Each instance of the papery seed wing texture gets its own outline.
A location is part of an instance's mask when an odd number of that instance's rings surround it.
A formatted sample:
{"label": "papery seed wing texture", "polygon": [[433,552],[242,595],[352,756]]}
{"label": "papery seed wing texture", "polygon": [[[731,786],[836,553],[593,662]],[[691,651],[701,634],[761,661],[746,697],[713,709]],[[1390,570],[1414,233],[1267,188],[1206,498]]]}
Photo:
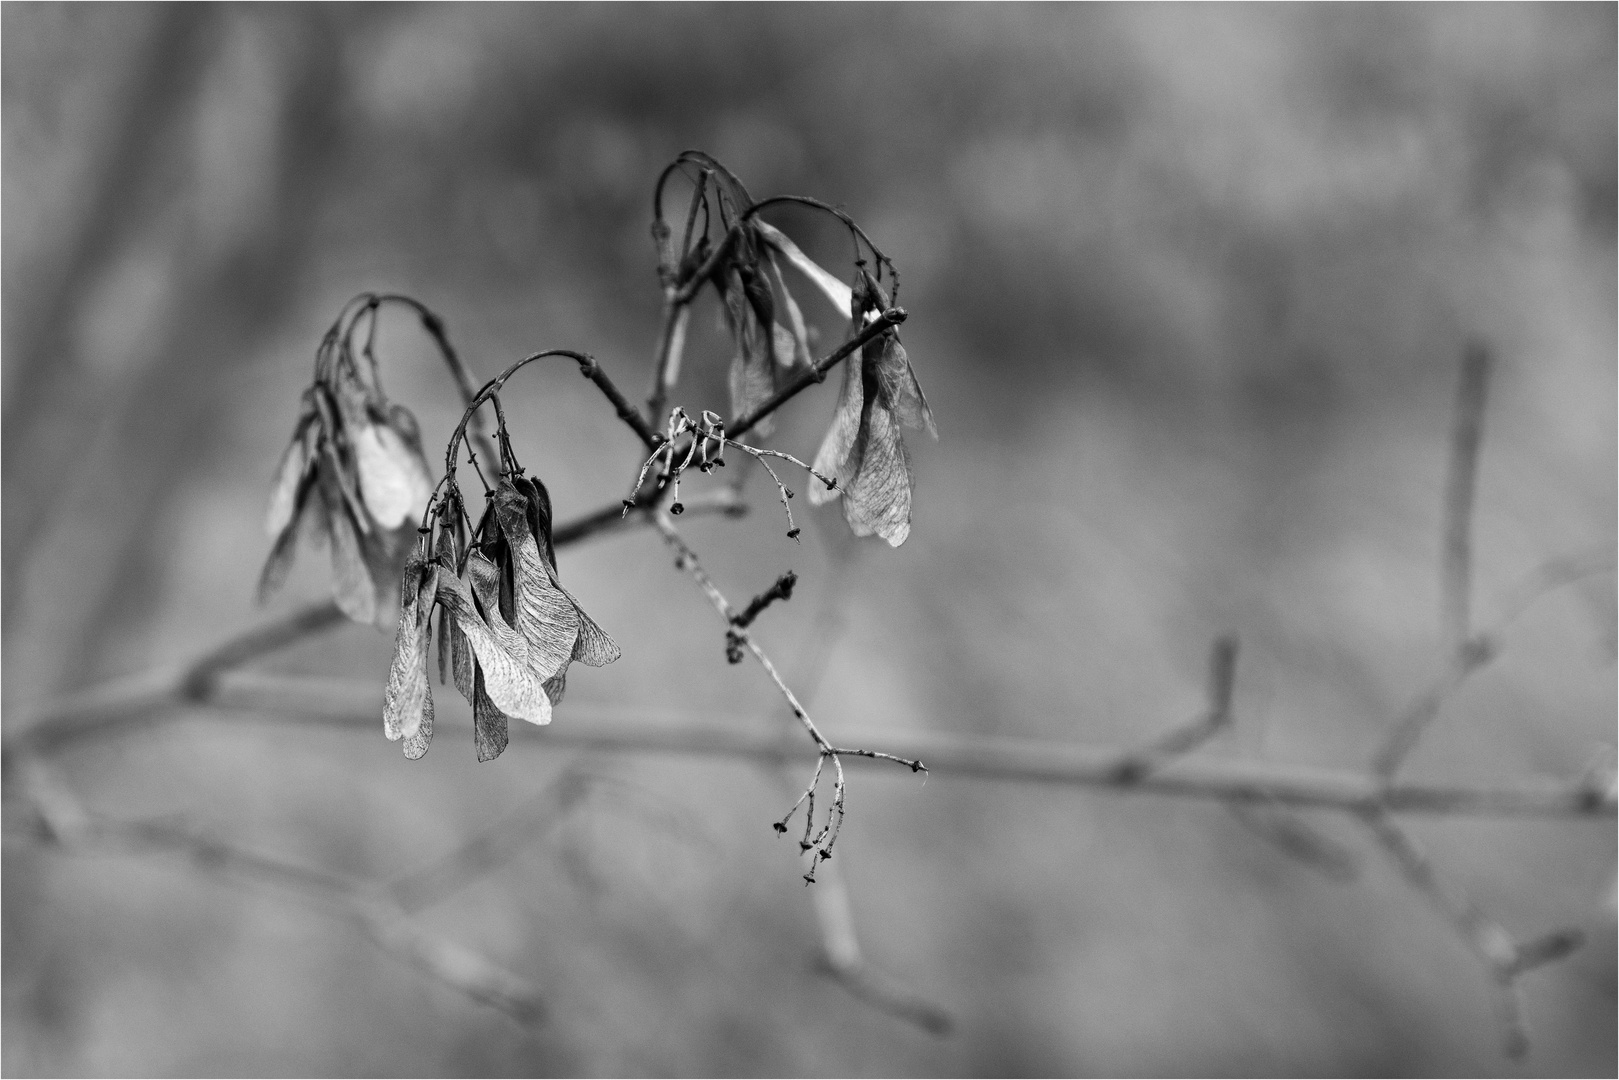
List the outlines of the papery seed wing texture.
{"label": "papery seed wing texture", "polygon": [[388,679],[385,685],[383,717],[385,738],[397,740],[403,737],[405,724],[401,716],[408,705],[415,670],[420,664],[416,654],[416,608],[423,571],[422,561],[414,558],[406,563],[401,582],[401,610],[396,629],[394,649]]}
{"label": "papery seed wing texture", "polygon": [[401,607],[396,633],[395,649],[388,682],[385,690],[384,725],[385,734],[389,739],[410,738],[416,735],[425,715],[430,715],[431,695],[427,669],[429,639],[434,601],[438,585],[436,567],[413,555],[406,566],[401,584]]}
{"label": "papery seed wing texture", "polygon": [[856,535],[879,535],[892,546],[899,547],[908,536],[910,526],[912,482],[908,458],[892,413],[878,404],[866,409],[867,416],[861,430],[861,460],[854,478],[848,482],[843,494],[845,519]]}
{"label": "papery seed wing texture", "polygon": [[492,760],[500,755],[508,745],[509,731],[508,716],[496,707],[484,688],[481,671],[476,676],[474,691],[472,696],[475,743],[478,760],[483,762]]}
{"label": "papery seed wing texture", "polygon": [[[517,658],[496,637],[490,625],[480,618],[471,596],[459,579],[441,575],[439,599],[454,615],[476,660],[489,698],[506,715],[538,724],[548,724],[551,718],[551,706],[541,684],[524,661]],[[497,608],[491,614],[493,621],[503,628],[502,640],[523,640],[502,621]],[[469,560],[469,567],[479,558],[475,553]]]}
{"label": "papery seed wing texture", "polygon": [[416,731],[405,736],[402,747],[404,756],[410,760],[418,760],[427,754],[433,734],[434,708],[430,688],[424,692],[423,706],[419,723]]}
{"label": "papery seed wing texture", "polygon": [[895,334],[891,333],[884,336],[878,367],[878,373],[883,400],[887,402],[901,424],[911,428],[923,428],[937,439],[937,431],[933,416],[910,364],[905,349]]}
{"label": "papery seed wing texture", "polygon": [[573,655],[580,631],[580,615],[573,603],[554,582],[549,568],[544,564],[529,526],[527,501],[509,484],[503,482],[495,497],[496,513],[514,560],[514,593],[516,628],[529,644],[529,666],[542,680],[549,679],[563,668]]}
{"label": "papery seed wing texture", "polygon": [[376,523],[385,529],[395,529],[406,523],[418,520],[425,511],[433,486],[421,454],[415,450],[392,427],[366,422],[354,435],[360,490],[367,509]]}
{"label": "papery seed wing texture", "polygon": [[352,512],[341,492],[332,459],[328,455],[320,464],[320,500],[324,508],[327,532],[330,539],[333,565],[333,596],[340,609],[353,621],[369,624],[375,621],[377,613],[377,601],[374,584],[360,545],[359,534]]}
{"label": "papery seed wing texture", "polygon": [[819,289],[840,314],[847,313],[852,305],[851,288],[807,256],[792,240],[768,223],[757,221],[757,228],[761,236]]}
{"label": "papery seed wing texture", "polygon": [[860,370],[860,358],[858,354],[845,362],[842,385],[832,424],[824,438],[813,465],[817,472],[836,479],[840,487],[829,490],[818,481],[809,484],[809,498],[812,505],[821,505],[837,497],[852,478],[859,465],[857,451],[863,411],[863,380]]}
{"label": "papery seed wing texture", "polygon": [[572,653],[572,660],[596,667],[604,666],[617,660],[621,655],[621,651],[614,640],[587,615],[572,594],[558,584],[558,588],[573,606],[578,616],[580,628],[577,642]]}
{"label": "papery seed wing texture", "polygon": [[292,523],[300,503],[300,494],[304,492],[306,475],[311,462],[301,434],[295,436],[282,456],[272,486],[265,522],[266,534],[273,538],[278,538]]}

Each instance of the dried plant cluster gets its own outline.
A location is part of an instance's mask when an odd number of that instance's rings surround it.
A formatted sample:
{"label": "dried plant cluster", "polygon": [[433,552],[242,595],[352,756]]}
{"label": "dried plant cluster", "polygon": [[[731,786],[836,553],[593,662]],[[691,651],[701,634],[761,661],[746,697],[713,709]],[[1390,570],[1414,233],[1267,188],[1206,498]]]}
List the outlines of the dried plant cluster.
{"label": "dried plant cluster", "polygon": [[[545,726],[563,700],[570,664],[609,665],[620,649],[559,580],[557,549],[635,523],[654,527],[720,618],[715,637],[731,664],[752,656],[777,688],[809,742],[795,745],[745,732],[628,724],[550,731],[553,742],[610,749],[720,752],[778,765],[795,751],[814,763],[810,781],[773,830],[796,834],[821,933],[825,969],[871,1006],[938,1034],[951,1027],[949,1013],[892,981],[863,959],[843,885],[830,859],[845,815],[845,759],[877,760],[969,776],[1192,797],[1216,802],[1263,840],[1338,881],[1358,876],[1358,855],[1298,811],[1336,811],[1358,826],[1478,960],[1493,989],[1504,1050],[1521,1056],[1530,1045],[1520,997],[1522,977],[1574,952],[1583,938],[1576,927],[1517,937],[1438,871],[1398,816],[1420,814],[1612,820],[1619,795],[1611,754],[1575,778],[1521,778],[1493,785],[1408,781],[1401,770],[1456,691],[1500,654],[1505,627],[1545,593],[1614,568],[1612,548],[1559,555],[1532,571],[1484,621],[1475,617],[1471,520],[1490,370],[1489,351],[1477,344],[1463,355],[1441,516],[1441,622],[1445,662],[1398,716],[1365,769],[1332,769],[1197,753],[1240,721],[1233,707],[1239,649],[1234,635],[1212,642],[1206,710],[1138,747],[952,738],[923,732],[887,736],[913,757],[831,742],[754,637],[754,623],[776,603],[790,601],[798,578],[789,570],[738,609],[719,588],[674,523],[679,515],[740,507],[740,474],[755,461],[773,481],[791,539],[799,535],[784,467],[803,471],[811,504],[839,501],[850,530],[898,546],[910,535],[913,477],[902,431],[936,427],[900,339],[899,271],[848,215],[815,199],[790,195],[755,202],[734,174],[704,153],[684,152],[656,182],[652,225],[664,311],[646,403],[634,406],[591,355],[554,348],[522,358],[481,386],[460,360],[438,315],[408,296],[365,294],[347,304],[320,343],[292,436],[275,474],[266,522],[273,544],[260,579],[261,601],[281,586],[300,545],[330,551],[333,599],[276,618],[190,659],[72,694],[6,726],[3,760],[28,806],[29,835],[64,848],[184,851],[201,867],[290,888],[353,918],[372,941],[433,977],[530,1024],[543,1016],[539,993],[526,979],[415,924],[413,914],[513,856],[532,832],[496,827],[392,882],[374,882],[253,853],[175,823],[97,815],[55,776],[48,755],[74,742],[179,714],[189,704],[375,728],[374,706],[336,707],[305,680],[234,669],[343,621],[396,627],[384,691],[383,730],[413,760],[425,755],[434,733],[433,674],[471,703],[477,759],[489,762],[506,749],[512,719]],[[545,358],[569,361],[594,385],[644,449],[626,497],[558,522],[545,483],[516,459],[501,390],[518,371]],[[464,406],[435,481],[412,414],[384,393],[376,344],[384,310],[413,313],[452,371]],[[674,405],[694,306],[710,295],[729,340],[729,411]],[[846,361],[832,421],[813,458],[759,445],[777,410]],[[842,276],[825,268],[762,215],[793,204],[830,217],[847,233],[853,258]],[[846,322],[838,345],[816,359],[817,335],[788,284],[807,284]],[[578,801],[581,783],[564,777],[526,811],[538,823]],[[693,471],[734,481],[681,500],[681,481]],[[665,220],[666,190],[686,184],[682,213]],[[358,702],[374,701],[374,682],[357,686]],[[476,477],[481,506],[463,491]]]}
{"label": "dried plant cluster", "polygon": [[[618,659],[621,650],[558,580],[550,496],[543,482],[517,462],[500,391],[521,368],[544,358],[572,359],[650,451],[618,513],[651,517],[725,620],[725,651],[732,663],[753,652],[774,680],[820,752],[812,779],[777,831],[803,806],[810,882],[817,862],[830,858],[845,811],[844,754],[892,759],[920,771],[921,762],[866,750],[835,747],[824,737],[749,633],[748,626],[772,600],[789,598],[795,577],[786,574],[742,613],[735,613],[674,529],[670,516],[683,514],[680,480],[692,468],[705,475],[725,466],[728,447],[759,463],[776,486],[792,540],[800,535],[790,507],[795,495],[770,462],[784,462],[808,473],[812,504],[839,499],[851,531],[899,546],[910,533],[913,476],[901,428],[937,429],[899,336],[898,270],[848,215],[817,200],[794,196],[755,202],[732,172],[705,154],[689,151],[665,168],[657,183],[653,226],[666,307],[653,388],[644,412],[630,405],[593,357],[569,350],[549,350],[521,359],[472,394],[447,446],[443,474],[431,481],[413,416],[384,395],[374,343],[383,305],[407,304],[421,317],[459,377],[462,370],[435,315],[409,298],[365,295],[348,304],[322,341],[297,425],[275,481],[267,525],[275,542],[260,582],[263,597],[283,581],[301,535],[331,549],[334,601],[355,622],[386,621],[395,585],[398,597],[394,654],[385,689],[383,730],[412,760],[425,756],[433,737],[432,667],[472,705],[477,759],[491,761],[506,749],[512,719],[548,725],[563,697],[570,663],[602,666]],[[730,341],[730,422],[715,411],[664,407],[679,378],[693,304],[711,289]],[[775,411],[846,358],[843,385],[831,424],[812,466],[788,452],[743,443],[743,433],[768,434]],[[854,250],[850,284],[818,263],[760,212],[794,203],[830,215],[846,228]],[[785,268],[801,276],[849,321],[842,346],[817,363],[811,328],[789,286]],[[663,215],[666,187],[682,173],[692,185],[678,242]],[[461,448],[484,491],[476,516],[461,486]],[[814,798],[829,760],[835,777],[830,810],[817,819]],[[486,404],[493,413],[493,442],[483,439],[475,426]],[[470,439],[485,442],[481,463]]]}

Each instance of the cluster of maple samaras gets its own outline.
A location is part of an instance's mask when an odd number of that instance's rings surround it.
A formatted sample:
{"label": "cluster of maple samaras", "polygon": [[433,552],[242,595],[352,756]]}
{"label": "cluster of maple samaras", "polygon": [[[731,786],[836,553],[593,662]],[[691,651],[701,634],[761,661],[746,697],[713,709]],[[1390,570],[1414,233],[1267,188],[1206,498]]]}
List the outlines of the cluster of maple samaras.
{"label": "cluster of maple samaras", "polygon": [[509,718],[547,725],[565,690],[567,667],[575,661],[598,667],[618,659],[621,650],[558,581],[551,534],[552,518],[548,494],[539,480],[510,473],[501,479],[468,543],[457,504],[439,517],[430,560],[416,550],[405,563],[401,584],[401,609],[384,705],[384,729],[388,739],[403,740],[405,756],[415,759],[425,754],[432,736],[433,709],[428,672],[435,605],[439,609],[437,659],[440,683],[450,679],[473,708],[477,754],[480,761],[495,759],[507,746]]}
{"label": "cluster of maple samaras", "polygon": [[329,349],[331,336],[317,358],[315,381],[304,393],[295,432],[276,472],[265,526],[274,543],[260,577],[259,598],[262,603],[286,580],[300,541],[330,548],[333,565],[333,596],[347,617],[362,623],[386,622],[400,568],[416,538],[416,527],[435,488],[424,459],[416,420],[406,408],[388,401],[374,377],[367,379],[346,349]]}
{"label": "cluster of maple samaras", "polygon": [[[762,220],[746,217],[726,257],[712,271],[710,281],[722,299],[726,322],[735,346],[729,379],[733,417],[746,416],[813,367],[807,325],[781,271],[782,259],[803,274],[840,313],[848,313],[851,337],[891,306],[887,292],[859,261],[853,288],[807,256],[788,236]],[[811,485],[810,501],[817,505],[842,497],[845,520],[857,536],[877,535],[897,547],[909,536],[913,480],[908,454],[901,438],[900,427],[924,428],[937,437],[935,423],[896,331],[892,326],[866,344],[847,362],[837,412],[813,465],[816,471],[836,480],[835,486]],[[769,434],[769,418],[757,425],[762,434]]]}

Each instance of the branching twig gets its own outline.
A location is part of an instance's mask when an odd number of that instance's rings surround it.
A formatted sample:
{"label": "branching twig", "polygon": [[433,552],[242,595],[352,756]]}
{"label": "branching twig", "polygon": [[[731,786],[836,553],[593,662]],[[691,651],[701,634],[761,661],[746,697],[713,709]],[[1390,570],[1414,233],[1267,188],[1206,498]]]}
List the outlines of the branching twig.
{"label": "branching twig", "polygon": [[[847,730],[849,743],[881,741],[893,748],[900,759],[923,758],[932,774],[1008,782],[1048,784],[1197,799],[1224,799],[1359,812],[1380,807],[1392,812],[1479,818],[1614,818],[1616,801],[1611,785],[1593,785],[1587,777],[1473,784],[1405,782],[1386,784],[1365,772],[1251,759],[1183,757],[1137,780],[1119,779],[1117,747],[1018,739],[954,736],[932,732]],[[580,724],[514,728],[541,745],[620,753],[686,754],[747,760],[773,765],[800,762],[819,752],[816,746],[770,733],[749,734],[730,727],[629,720],[603,712]],[[168,719],[198,708],[244,714],[256,721],[308,723],[374,731],[380,707],[381,689],[371,682],[238,672],[223,676],[205,703],[168,698],[152,719]],[[72,729],[53,728],[36,744],[41,753],[67,745]],[[108,723],[98,731],[107,736],[136,725]]]}
{"label": "branching twig", "polygon": [[[807,852],[813,851],[821,861],[830,859],[842,822],[845,808],[846,787],[842,756],[891,761],[908,766],[914,772],[927,770],[920,760],[861,748],[837,747],[827,740],[767,655],[752,637],[748,629],[736,626],[736,613],[724,596],[702,568],[696,555],[680,536],[665,512],[654,511],[653,522],[665,541],[677,553],[677,567],[690,573],[727,625],[727,633],[744,646],[764,668],[813,742],[818,753],[815,774],[804,795],[775,827],[778,833],[785,833],[788,820],[799,806],[807,802],[805,835],[800,848]],[[833,799],[825,824],[818,832],[814,828],[814,795],[820,779],[822,767],[829,759],[832,763],[835,777]],[[807,884],[815,881],[813,865],[805,877]]]}
{"label": "branching twig", "polygon": [[1522,1057],[1529,1049],[1528,1033],[1522,1017],[1522,1005],[1516,979],[1526,971],[1571,954],[1584,939],[1577,930],[1559,930],[1523,945],[1517,942],[1509,932],[1460,891],[1443,883],[1415,839],[1385,812],[1373,810],[1361,815],[1364,822],[1408,882],[1448,921],[1489,972],[1496,990],[1496,1005],[1503,1034],[1504,1053],[1513,1058]]}
{"label": "branching twig", "polygon": [[822,936],[821,962],[826,973],[852,994],[883,1013],[913,1024],[934,1035],[947,1035],[955,1025],[948,1010],[914,992],[867,961],[858,940],[847,886],[836,862],[822,861],[817,873],[815,852],[808,851],[803,854],[808,874],[817,874],[817,888],[812,891],[812,898]]}
{"label": "branching twig", "polygon": [[1487,638],[1471,634],[1471,596],[1472,562],[1471,525],[1490,362],[1488,351],[1481,343],[1471,342],[1465,348],[1457,394],[1443,505],[1440,613],[1444,661],[1442,674],[1401,716],[1373,758],[1372,769],[1377,775],[1391,779],[1439,713],[1444,700],[1471,672],[1489,660],[1493,649]]}
{"label": "branching twig", "polygon": [[1162,765],[1193,750],[1227,727],[1230,722],[1238,644],[1236,636],[1228,635],[1216,639],[1212,646],[1209,665],[1208,708],[1204,714],[1191,722],[1173,730],[1141,749],[1125,753],[1117,765],[1118,779],[1123,783],[1135,782]]}
{"label": "branching twig", "polygon": [[865,325],[859,332],[788,385],[751,411],[727,421],[725,427],[727,434],[734,438],[744,435],[802,391],[823,381],[827,373],[839,362],[856,351],[867,342],[907,320],[907,312],[901,308],[890,308]]}

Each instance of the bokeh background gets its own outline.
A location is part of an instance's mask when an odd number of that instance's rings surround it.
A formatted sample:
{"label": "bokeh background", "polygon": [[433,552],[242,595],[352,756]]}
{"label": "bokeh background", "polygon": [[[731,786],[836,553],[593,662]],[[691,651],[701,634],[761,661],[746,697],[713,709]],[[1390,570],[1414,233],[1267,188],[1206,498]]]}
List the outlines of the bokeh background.
{"label": "bokeh background", "polygon": [[[1479,337],[1495,351],[1475,534],[1482,607],[1545,559],[1615,546],[1615,6],[185,6],[5,5],[4,20],[4,704],[7,718],[58,693],[185,655],[255,623],[263,502],[319,337],[346,298],[365,289],[408,291],[439,311],[479,374],[543,346],[586,348],[637,396],[647,381],[660,304],[647,219],[656,170],[683,147],[709,149],[761,194],[798,191],[845,206],[902,266],[908,346],[942,434],[911,442],[918,476],[914,532],[900,550],[850,540],[834,507],[811,515],[801,547],[784,540],[770,491],[754,482],[750,518],[688,523],[720,585],[741,599],[792,567],[801,590],[758,627],[827,725],[1131,744],[1197,711],[1210,638],[1239,634],[1238,730],[1205,751],[1355,768],[1438,663],[1439,497],[1461,344]],[[939,1039],[871,1009],[814,971],[817,931],[794,852],[768,828],[790,799],[786,780],[751,766],[689,758],[582,757],[524,737],[496,764],[474,763],[466,706],[442,691],[439,741],[419,764],[376,735],[195,716],[65,753],[61,776],[96,810],[201,823],[257,851],[380,878],[444,850],[573,768],[613,779],[509,866],[427,912],[428,924],[538,982],[551,1018],[533,1031],[416,974],[336,918],[162,856],[67,856],[12,837],[4,845],[4,1072],[8,1075],[429,1074],[1614,1074],[1616,1034],[1613,822],[1413,821],[1441,870],[1523,937],[1568,924],[1590,935],[1582,953],[1523,981],[1536,1052],[1521,1066],[1500,1057],[1485,975],[1454,934],[1342,819],[1311,820],[1363,856],[1358,881],[1334,882],[1262,842],[1214,804],[860,771],[838,855],[870,960],[956,1015],[955,1033]],[[1456,696],[1410,765],[1411,775],[1460,780],[1576,774],[1615,739],[1614,578],[1608,572],[1544,597],[1511,626],[1502,656]],[[559,726],[612,714],[763,729],[789,720],[756,665],[726,666],[714,614],[649,531],[564,551],[564,578],[625,650],[613,668],[575,672]],[[547,480],[563,518],[620,497],[636,446],[576,373],[528,372],[508,394],[520,456]],[[383,327],[388,384],[440,447],[458,412],[451,383],[404,318]],[[272,669],[382,681],[390,639],[350,626],[274,658]],[[727,355],[701,310],[678,401],[719,408]],[[831,414],[831,384],[795,402],[773,440],[811,455]],[[775,219],[829,263],[844,258],[837,234],[787,210]],[[323,595],[326,569],[306,554],[275,611]]]}

